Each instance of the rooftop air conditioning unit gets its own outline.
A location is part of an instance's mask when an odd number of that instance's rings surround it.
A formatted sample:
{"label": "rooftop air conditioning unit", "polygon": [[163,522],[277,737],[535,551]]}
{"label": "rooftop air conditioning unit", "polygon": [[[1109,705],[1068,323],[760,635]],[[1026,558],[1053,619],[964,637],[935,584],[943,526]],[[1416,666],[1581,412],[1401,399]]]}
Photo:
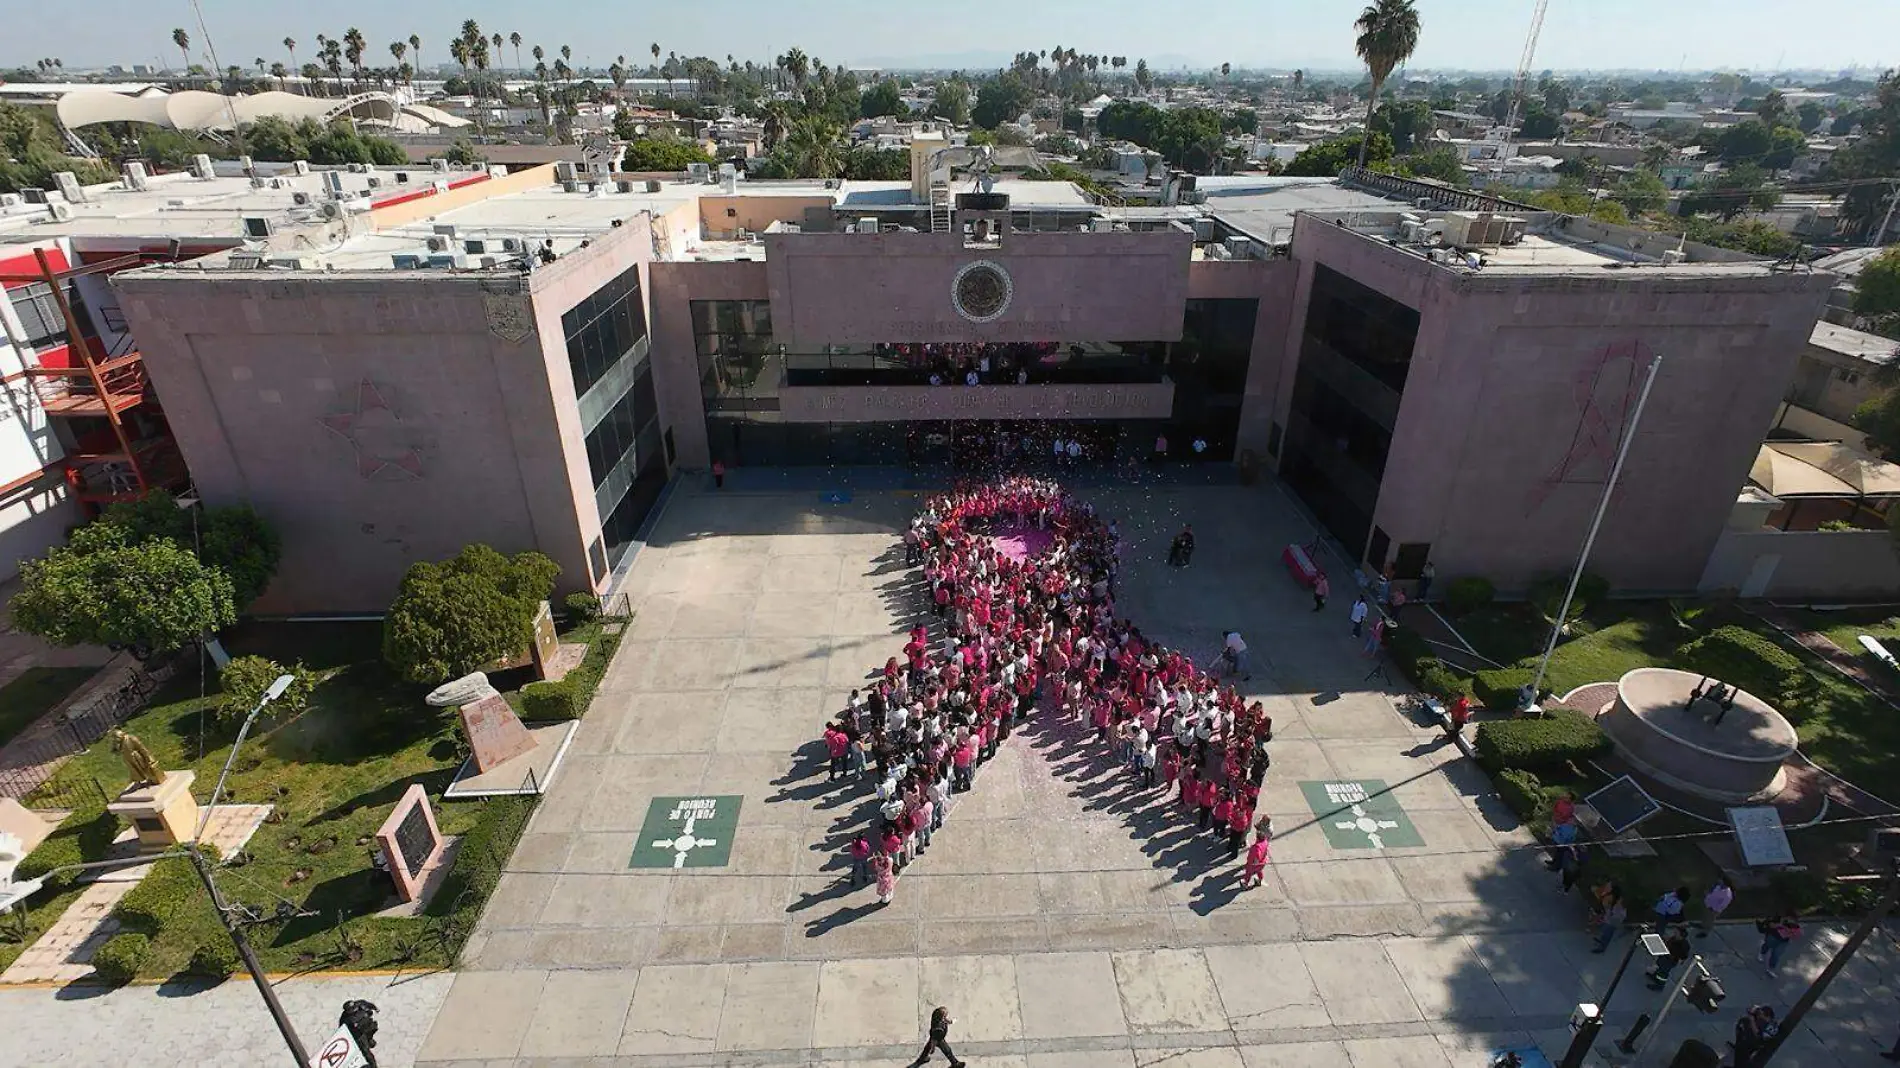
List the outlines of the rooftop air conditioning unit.
{"label": "rooftop air conditioning unit", "polygon": [[86,203],[87,197],[84,187],[78,180],[75,174],[69,171],[62,171],[54,175],[59,192],[70,203]]}
{"label": "rooftop air conditioning unit", "polygon": [[351,163],[347,165],[349,173],[357,174],[366,173],[367,169],[365,165],[360,163]]}
{"label": "rooftop air conditioning unit", "polygon": [[1415,199],[1415,207],[1423,211],[1430,211],[1434,204],[1434,200],[1430,197],[1422,196]]}
{"label": "rooftop air conditioning unit", "polygon": [[645,192],[650,193],[658,193],[662,191],[663,187],[663,183],[658,180],[650,180],[645,181]]}
{"label": "rooftop air conditioning unit", "polygon": [[202,180],[208,180],[215,177],[215,170],[209,155],[200,153],[193,156],[190,171],[196,177]]}
{"label": "rooftop air conditioning unit", "polygon": [[499,265],[499,258],[495,256],[480,256],[479,261],[480,267],[487,269],[494,268]]}
{"label": "rooftop air conditioning unit", "polygon": [[580,192],[581,184],[575,180],[568,180],[561,183],[563,191],[571,194]]}
{"label": "rooftop air conditioning unit", "polygon": [[633,180],[625,179],[620,179],[615,181],[615,191],[622,194],[630,194],[636,192],[636,184]]}
{"label": "rooftop air conditioning unit", "polygon": [[411,253],[392,254],[392,268],[398,270],[418,270],[424,267],[424,259],[419,255]]}
{"label": "rooftop air conditioning unit", "polygon": [[858,219],[856,226],[858,233],[865,233],[874,234],[879,232],[879,227],[878,220],[872,216]]}
{"label": "rooftop air conditioning unit", "polygon": [[458,229],[456,225],[451,223],[438,223],[433,225],[432,232],[435,234],[444,236],[450,239],[454,239],[458,233]]}
{"label": "rooftop air conditioning unit", "polygon": [[307,160],[296,160],[291,163],[293,175],[302,176],[307,176],[310,172],[310,166]]}
{"label": "rooftop air conditioning unit", "polygon": [[448,237],[441,235],[435,235],[427,238],[426,246],[430,252],[446,252],[449,247],[449,241]]}
{"label": "rooftop air conditioning unit", "polygon": [[394,179],[397,184],[405,184],[409,182],[410,177],[407,171],[398,171],[394,173]]}
{"label": "rooftop air conditioning unit", "polygon": [[69,204],[62,202],[49,202],[46,206],[49,210],[51,221],[70,221],[73,217],[73,211]]}
{"label": "rooftop air conditioning unit", "polygon": [[1244,259],[1251,258],[1253,254],[1254,243],[1251,239],[1243,237],[1229,237],[1224,243],[1231,259]]}
{"label": "rooftop air conditioning unit", "polygon": [[470,255],[482,255],[488,251],[488,241],[481,239],[471,239],[463,242],[464,252]]}
{"label": "rooftop air conditioning unit", "polygon": [[1398,227],[1398,235],[1401,242],[1407,244],[1416,244],[1421,240],[1424,228],[1422,221],[1414,219],[1401,221]]}
{"label": "rooftop air conditioning unit", "polygon": [[33,187],[24,187],[20,191],[25,203],[30,204],[43,205],[48,203],[49,199],[47,191],[41,188]]}
{"label": "rooftop air conditioning unit", "polygon": [[144,163],[140,161],[130,161],[123,165],[122,172],[126,188],[132,191],[145,191],[148,173]]}
{"label": "rooftop air conditioning unit", "polygon": [[501,239],[501,248],[504,252],[511,253],[518,253],[522,251],[522,243],[521,239],[514,237],[506,237]]}
{"label": "rooftop air conditioning unit", "polygon": [[243,225],[245,236],[252,239],[262,239],[269,238],[274,232],[274,225],[269,218],[258,216],[252,216],[243,218]]}
{"label": "rooftop air conditioning unit", "polygon": [[1109,233],[1114,231],[1114,225],[1112,220],[1104,218],[1091,219],[1090,226],[1090,231],[1097,233]]}
{"label": "rooftop air conditioning unit", "polygon": [[449,164],[447,160],[442,158],[436,158],[429,161],[431,165],[432,169],[435,173],[447,173],[449,169]]}
{"label": "rooftop air conditioning unit", "polygon": [[311,195],[303,191],[295,191],[292,196],[293,204],[297,206],[308,206],[311,202]]}
{"label": "rooftop air conditioning unit", "polygon": [[555,165],[555,176],[557,181],[563,183],[569,183],[577,180],[578,172],[576,164],[570,161],[557,161]]}
{"label": "rooftop air conditioning unit", "polygon": [[1198,218],[1193,221],[1194,236],[1195,242],[1204,244],[1215,239],[1217,231],[1215,221],[1210,218]]}
{"label": "rooftop air conditioning unit", "polygon": [[273,256],[266,259],[266,266],[273,268],[314,271],[321,269],[322,262],[318,256],[297,254],[291,255]]}
{"label": "rooftop air conditioning unit", "polygon": [[690,163],[686,169],[690,180],[705,182],[711,180],[711,168],[709,164],[703,163]]}
{"label": "rooftop air conditioning unit", "polygon": [[373,175],[367,178],[367,187],[370,189],[376,189],[381,188],[382,183],[382,179],[377,176]]}
{"label": "rooftop air conditioning unit", "polygon": [[7,208],[19,206],[22,202],[20,195],[13,193],[0,194],[0,208]]}
{"label": "rooftop air conditioning unit", "polygon": [[458,266],[457,258],[453,254],[437,253],[428,256],[426,263],[429,268],[453,268]]}
{"label": "rooftop air conditioning unit", "polygon": [[344,213],[344,205],[335,201],[327,201],[321,205],[319,211],[322,218],[332,220],[339,218]]}
{"label": "rooftop air conditioning unit", "polygon": [[255,270],[260,269],[264,266],[265,258],[258,253],[232,252],[227,261],[228,268],[234,270]]}
{"label": "rooftop air conditioning unit", "polygon": [[1678,265],[1682,263],[1686,260],[1686,256],[1683,251],[1675,249],[1666,249],[1661,254],[1661,263],[1664,265]]}
{"label": "rooftop air conditioning unit", "polygon": [[249,183],[251,188],[255,190],[267,188],[266,179],[260,176],[253,175],[250,179]]}
{"label": "rooftop air conditioning unit", "polygon": [[443,179],[436,179],[431,184],[431,186],[437,194],[446,194],[449,190],[449,183]]}
{"label": "rooftop air conditioning unit", "polygon": [[343,173],[331,170],[323,173],[323,185],[326,192],[333,197],[341,196],[344,190]]}
{"label": "rooftop air conditioning unit", "polygon": [[285,188],[287,185],[287,180],[280,177],[273,177],[269,179],[269,188],[276,190]]}

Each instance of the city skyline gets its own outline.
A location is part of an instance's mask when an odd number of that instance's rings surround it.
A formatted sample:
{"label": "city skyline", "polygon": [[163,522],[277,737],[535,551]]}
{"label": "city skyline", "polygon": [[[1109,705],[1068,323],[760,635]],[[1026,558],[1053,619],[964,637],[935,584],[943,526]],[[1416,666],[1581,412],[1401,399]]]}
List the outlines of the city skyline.
{"label": "city skyline", "polygon": [[[251,67],[253,58],[284,59],[283,37],[300,40],[300,62],[312,54],[318,32],[338,36],[353,25],[364,31],[372,57],[384,57],[383,42],[420,35],[425,66],[447,62],[446,43],[467,17],[479,21],[486,32],[521,33],[525,44],[574,45],[574,66],[600,68],[622,54],[635,64],[651,61],[652,43],[669,52],[762,62],[792,47],[845,66],[926,66],[994,68],[1031,43],[1147,58],[1156,69],[1195,67],[1354,69],[1352,21],[1362,5],[1358,0],[1255,4],[1239,0],[1213,0],[1196,8],[1194,17],[1149,24],[1131,0],[1051,0],[1011,12],[1011,24],[999,33],[974,19],[931,23],[931,36],[920,39],[910,14],[865,0],[840,0],[821,9],[825,25],[815,26],[810,5],[732,0],[638,14],[594,0],[535,11],[532,23],[512,6],[481,0],[392,20],[387,6],[347,0],[328,5],[320,22],[303,13],[254,8],[228,0],[204,0],[204,19],[221,66]],[[1538,70],[1822,70],[1882,67],[1894,58],[1872,53],[1870,43],[1900,41],[1900,6],[1877,9],[1849,0],[1736,0],[1655,5],[1633,0],[1602,0],[1588,7],[1551,6],[1533,65]],[[211,65],[203,34],[189,5],[104,0],[87,8],[48,7],[34,20],[14,25],[1,65],[30,66],[39,57],[59,56],[68,69],[178,63],[170,31],[182,25],[191,37],[192,62]],[[1420,0],[1424,30],[1412,69],[1507,71],[1515,68],[1532,12],[1532,0]],[[496,66],[512,68],[512,53],[505,49]]]}

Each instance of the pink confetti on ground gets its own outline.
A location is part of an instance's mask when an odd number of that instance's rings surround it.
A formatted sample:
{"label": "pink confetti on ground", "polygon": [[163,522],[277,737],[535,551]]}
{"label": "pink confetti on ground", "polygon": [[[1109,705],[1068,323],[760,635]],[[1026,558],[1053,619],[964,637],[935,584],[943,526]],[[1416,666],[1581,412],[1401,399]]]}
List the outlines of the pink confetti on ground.
{"label": "pink confetti on ground", "polygon": [[992,541],[1000,553],[1017,561],[1025,561],[1046,551],[1054,541],[1053,534],[1047,531],[1030,528],[1012,528],[1004,532],[993,536]]}

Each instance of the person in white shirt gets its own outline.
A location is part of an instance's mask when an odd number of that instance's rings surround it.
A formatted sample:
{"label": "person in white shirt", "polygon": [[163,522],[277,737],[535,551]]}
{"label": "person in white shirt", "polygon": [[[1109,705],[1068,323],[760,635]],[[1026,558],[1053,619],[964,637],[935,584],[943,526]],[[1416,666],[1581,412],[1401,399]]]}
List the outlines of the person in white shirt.
{"label": "person in white shirt", "polygon": [[1356,599],[1350,610],[1351,632],[1353,637],[1357,638],[1362,636],[1362,628],[1369,611],[1368,601],[1362,592]]}
{"label": "person in white shirt", "polygon": [[1071,439],[1066,446],[1067,455],[1072,463],[1079,461],[1083,454],[1083,448],[1078,439]]}
{"label": "person in white shirt", "polygon": [[1231,631],[1226,633],[1224,642],[1223,659],[1228,664],[1231,674],[1241,675],[1244,681],[1252,676],[1245,669],[1245,657],[1247,650],[1247,645],[1238,631]]}

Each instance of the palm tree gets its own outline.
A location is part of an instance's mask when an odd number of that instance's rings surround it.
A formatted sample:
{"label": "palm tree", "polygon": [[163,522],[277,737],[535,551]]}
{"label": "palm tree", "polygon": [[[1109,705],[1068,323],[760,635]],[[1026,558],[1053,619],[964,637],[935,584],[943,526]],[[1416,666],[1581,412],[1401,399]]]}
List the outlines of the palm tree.
{"label": "palm tree", "polygon": [[319,40],[321,47],[319,54],[324,66],[334,79],[338,93],[342,95],[342,48],[340,40],[319,35]]}
{"label": "palm tree", "polygon": [[656,41],[650,44],[650,52],[653,58],[656,68],[658,63],[661,52],[661,46]]}
{"label": "palm tree", "polygon": [[623,89],[627,78],[627,71],[625,65],[625,56],[620,54],[609,68],[608,73],[615,87],[617,98]]}
{"label": "palm tree", "polygon": [[1231,74],[1231,63],[1227,62],[1223,62],[1220,67],[1220,73],[1223,79],[1225,79]]}
{"label": "palm tree", "polygon": [[1359,33],[1354,49],[1368,67],[1371,83],[1365,125],[1357,158],[1357,166],[1364,168],[1371,132],[1371,122],[1383,84],[1394,69],[1409,59],[1417,47],[1420,34],[1420,19],[1413,0],[1376,0],[1363,10],[1353,26]]}
{"label": "palm tree", "polygon": [[395,59],[400,73],[400,68],[404,66],[404,58],[408,48],[406,42],[400,40],[390,43],[389,50],[393,58]]}
{"label": "palm tree", "polygon": [[838,178],[842,165],[839,149],[840,129],[824,118],[814,115],[799,120],[789,131],[782,145],[797,177],[826,178]]}
{"label": "palm tree", "polygon": [[521,46],[523,38],[520,32],[511,32],[509,36],[509,40],[516,54],[517,60],[517,71],[525,71],[521,59]]}
{"label": "palm tree", "polygon": [[418,35],[413,34],[409,36],[408,41],[410,52],[414,57],[415,69],[420,70],[422,65],[420,46],[420,39]]}
{"label": "palm tree", "polygon": [[270,64],[269,75],[279,81],[280,90],[285,90],[289,69],[281,60]]}
{"label": "palm tree", "polygon": [[366,51],[366,39],[358,28],[350,27],[343,38],[344,54],[352,69],[352,81],[353,87],[361,82],[363,69],[362,60]]}
{"label": "palm tree", "polygon": [[785,57],[787,71],[793,79],[796,87],[802,91],[811,68],[811,62],[808,56],[799,48],[795,47],[788,50]]}
{"label": "palm tree", "polygon": [[176,28],[172,31],[171,38],[174,45],[180,50],[183,69],[188,72],[190,67],[189,52],[190,37],[184,28]]}
{"label": "palm tree", "polygon": [[1303,69],[1296,69],[1292,75],[1292,83],[1293,89],[1297,92],[1302,88],[1305,76]]}

